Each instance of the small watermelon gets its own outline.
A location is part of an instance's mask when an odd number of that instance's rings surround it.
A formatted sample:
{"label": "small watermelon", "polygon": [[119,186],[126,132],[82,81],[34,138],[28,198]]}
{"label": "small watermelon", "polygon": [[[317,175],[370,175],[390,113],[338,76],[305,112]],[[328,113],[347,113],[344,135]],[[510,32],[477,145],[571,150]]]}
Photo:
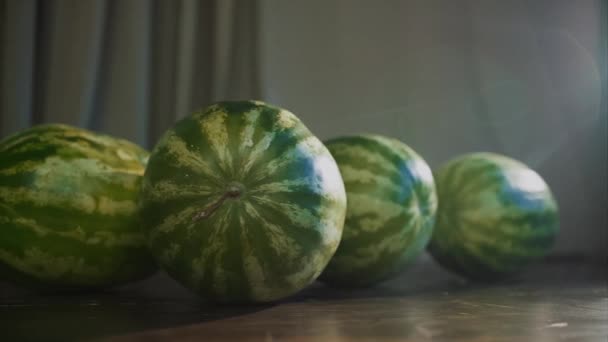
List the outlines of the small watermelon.
{"label": "small watermelon", "polygon": [[162,268],[181,284],[213,302],[263,302],[274,301],[290,295],[312,283],[322,271],[337,248],[342,232],[346,208],[346,197],[343,184],[337,165],[325,146],[289,111],[257,101],[232,101],[217,103],[178,122],[165,133],[152,152],[144,178],[141,212],[150,245]]}
{"label": "small watermelon", "polygon": [[360,287],[369,286],[390,278],[424,251],[432,233],[437,206],[437,200],[432,172],[425,161],[409,147],[398,140],[376,135],[361,135],[339,138],[328,141],[326,145],[337,162],[344,182],[347,194],[347,214],[342,240],[337,251],[320,279],[327,284],[338,287]]}
{"label": "small watermelon", "polygon": [[480,280],[495,280],[518,271],[531,262],[543,257],[549,252],[558,231],[558,210],[557,205],[545,181],[534,171],[522,163],[507,157],[491,153],[474,153],[459,157],[449,162],[437,171],[436,176],[439,205],[437,222],[429,250],[436,260],[447,269],[467,277]]}
{"label": "small watermelon", "polygon": [[137,211],[137,198],[148,155],[146,151],[127,141],[64,125],[53,124],[34,127],[11,136],[0,142],[0,278],[42,289],[70,289],[97,288],[121,284],[146,277],[156,269],[154,261],[146,248],[144,236],[140,229]]}

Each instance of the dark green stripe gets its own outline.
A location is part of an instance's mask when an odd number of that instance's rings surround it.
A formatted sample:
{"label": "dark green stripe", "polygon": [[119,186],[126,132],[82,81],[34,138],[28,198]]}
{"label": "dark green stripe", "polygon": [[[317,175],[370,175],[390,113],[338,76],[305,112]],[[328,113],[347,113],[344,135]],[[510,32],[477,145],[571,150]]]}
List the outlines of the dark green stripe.
{"label": "dark green stripe", "polygon": [[[203,221],[196,223],[189,220],[181,221],[175,223],[175,227],[170,231],[163,234],[157,238],[149,241],[152,250],[157,251],[167,250],[171,245],[171,242],[177,242],[181,249],[175,259],[170,263],[163,263],[163,267],[168,273],[184,283],[194,286],[189,280],[193,278],[192,271],[192,264],[195,259],[200,257],[202,252],[212,244],[211,237],[217,228],[216,225],[218,219],[226,214],[226,210],[229,210],[229,206],[221,206],[214,214]],[[157,222],[162,223],[164,218],[148,217],[147,215],[146,222]],[[203,265],[207,278],[211,270],[207,264],[207,259]],[[145,207],[144,215],[152,214],[151,207]],[[203,284],[211,282],[211,279],[204,278],[200,283]],[[174,210],[175,215],[182,210]],[[178,200],[171,205],[177,206]],[[151,230],[157,227],[145,227]],[[222,239],[221,235],[218,239]]]}
{"label": "dark green stripe", "polygon": [[92,137],[88,135],[76,135],[72,136],[67,134],[59,139],[65,141],[69,143],[86,145],[86,147],[92,150],[102,153],[109,152],[108,146],[102,144],[92,139]]}
{"label": "dark green stripe", "polygon": [[60,125],[54,125],[40,125],[32,127],[26,130],[21,131],[7,137],[0,142],[0,152],[9,151],[6,149],[9,145],[11,150],[22,145],[10,146],[13,142],[26,138],[23,143],[28,143],[30,138],[36,138],[42,135],[48,135],[52,136],[59,135],[63,133],[71,127]]}
{"label": "dark green stripe", "polygon": [[497,170],[489,170],[487,171],[482,171],[467,181],[463,181],[460,188],[453,194],[459,194],[464,205],[470,206],[483,205],[483,203],[478,203],[484,192],[494,192],[498,196],[502,186],[504,185],[503,175]]}
{"label": "dark green stripe", "polygon": [[51,145],[41,145],[41,149],[31,150],[25,151],[21,153],[0,153],[0,169],[8,169],[16,166],[20,163],[27,161],[39,161],[43,163],[45,159],[51,156],[56,156],[58,151],[58,147]]}
{"label": "dark green stripe", "polygon": [[[531,261],[543,256],[553,243],[553,236],[523,237],[508,235],[498,226],[494,226],[490,223],[486,226],[474,225],[475,229],[486,232],[495,238],[496,244],[490,244],[485,241],[477,240],[473,242],[472,236],[466,233],[460,223],[451,220],[449,225],[444,219],[438,226],[448,227],[453,231],[450,239],[445,231],[436,233],[441,239],[434,239],[429,249],[435,258],[441,263],[472,278],[492,278],[497,277],[501,274],[515,271],[521,268]],[[481,251],[474,254],[464,248],[463,244],[457,243],[464,240],[474,244]],[[510,242],[517,246],[517,250],[526,250],[526,255],[519,254],[513,250],[502,250],[501,246]],[[499,266],[492,266],[488,260],[495,260]],[[440,246],[444,241],[451,241],[449,245]],[[458,237],[458,231],[463,231],[462,236]]]}
{"label": "dark green stripe", "polygon": [[[540,256],[538,255],[522,255],[516,254],[510,251],[504,252],[496,248],[495,246],[486,244],[480,244],[477,246],[479,249],[479,255],[472,255],[470,256],[479,258],[480,262],[486,262],[486,264],[497,272],[506,273],[513,272],[522,268]],[[495,265],[490,264],[490,260],[494,261]]]}
{"label": "dark green stripe", "polygon": [[[531,256],[544,254],[553,244],[553,236],[529,236],[505,235],[503,231],[499,227],[495,227],[496,229],[487,235],[484,235],[484,231],[479,231],[478,234],[463,233],[462,237],[459,241],[474,243],[477,245],[487,247],[488,250],[494,250],[493,254],[499,255],[502,254],[506,256],[510,255]],[[482,239],[474,238],[477,236],[486,236]],[[490,241],[485,240],[490,236]]]}
{"label": "dark green stripe", "polygon": [[[298,267],[294,267],[293,263],[298,261],[299,258],[303,257],[303,254],[296,255],[293,251],[276,251],[270,244],[271,238],[267,227],[263,226],[259,219],[251,216],[243,210],[242,213],[246,223],[245,229],[249,240],[251,244],[253,253],[259,262],[264,274],[266,280],[270,287],[289,287],[285,277],[286,275],[290,275],[294,270],[298,270]],[[301,251],[306,253],[307,251]]]}
{"label": "dark green stripe", "polygon": [[153,155],[149,161],[145,177],[150,184],[155,184],[164,181],[169,182],[178,186],[201,185],[206,185],[215,188],[221,186],[221,178],[218,174],[219,172],[214,165],[209,165],[212,172],[216,172],[215,176],[204,173],[194,166],[190,167],[179,164],[177,160],[171,154],[162,152]]}
{"label": "dark green stripe", "polygon": [[381,153],[383,158],[389,160],[393,153],[391,152],[387,152],[387,150],[379,148],[382,145],[376,141],[362,136],[345,136],[343,137],[334,138],[327,140],[324,142],[328,149],[333,153],[333,147],[341,145],[345,148],[349,148],[353,146],[358,146],[367,150],[371,153],[375,153],[376,154]]}
{"label": "dark green stripe", "polygon": [[[225,170],[221,169],[218,157],[211,147],[211,144],[205,133],[200,126],[200,122],[194,117],[188,117],[181,120],[173,127],[176,136],[184,141],[187,148],[194,154],[201,156],[217,174],[221,177],[226,177]],[[172,165],[170,164],[159,161],[159,166],[152,169],[164,169],[162,168]],[[162,150],[155,153],[156,157],[168,154]]]}
{"label": "dark green stripe", "polygon": [[0,174],[0,187],[7,187],[11,186],[14,187],[18,187],[22,186],[26,187],[33,183],[35,179],[35,172],[31,171],[27,171],[23,172],[19,172],[14,174],[6,175]]}
{"label": "dark green stripe", "polygon": [[58,232],[75,230],[79,225],[85,232],[100,232],[111,231],[121,232],[125,231],[127,227],[137,227],[136,213],[111,215],[96,213],[89,214],[77,209],[66,206],[62,206],[61,203],[45,205],[41,207],[33,206],[29,203],[13,204],[9,207],[24,218],[33,218],[41,225],[48,227]]}
{"label": "dark green stripe", "polygon": [[[75,132],[79,134],[87,133],[74,130],[73,132],[69,131],[63,131],[59,134],[55,136],[51,133],[42,132],[38,135],[33,135],[20,143],[10,148],[4,148],[0,154],[0,169],[7,169],[24,161],[31,161],[33,160],[42,162],[47,158],[52,156],[59,157],[65,161],[78,158],[93,158],[113,168],[120,168],[137,167],[141,166],[142,160],[147,156],[147,152],[135,145],[128,142],[99,135],[97,137],[103,137],[112,143],[107,146],[97,142],[93,139],[94,133],[88,133],[84,136],[76,135],[69,135]],[[116,154],[117,148],[122,148],[126,151],[135,154],[137,161],[126,161],[119,158]],[[82,145],[77,149],[74,145],[79,143],[84,144],[88,152],[81,151]],[[20,152],[14,152],[18,148],[25,149]],[[31,136],[28,132],[25,136]]]}
{"label": "dark green stripe", "polygon": [[265,108],[270,111],[272,107],[267,105],[265,106],[261,106],[251,101],[220,101],[209,107],[208,111],[221,110],[232,115],[239,116],[240,114],[255,110],[259,110]]}
{"label": "dark green stripe", "polygon": [[[433,239],[429,245],[429,251],[437,262],[448,270],[452,270],[457,273],[462,274],[474,279],[480,279],[495,278],[500,276],[500,273],[481,261],[478,256],[472,256],[460,250],[453,250],[446,246],[441,245],[439,241]],[[450,251],[448,255],[444,251]]]}
{"label": "dark green stripe", "polygon": [[[41,194],[55,196],[57,202],[70,202],[76,196],[83,194],[90,195],[97,201],[99,198],[104,197],[113,201],[132,201],[137,199],[141,180],[141,176],[131,174],[115,173],[109,176],[110,181],[92,174],[83,175],[80,179],[64,177],[55,184],[38,188],[34,186],[37,176],[33,173],[26,172],[8,176],[0,176],[2,187],[11,188],[15,188],[16,191],[21,188],[39,192]],[[131,187],[125,188],[121,183],[131,184]],[[23,203],[27,203],[30,201],[24,200]],[[54,206],[51,202],[50,206]]]}
{"label": "dark green stripe", "polygon": [[[479,164],[462,160],[446,169],[441,169],[438,183],[438,187],[443,193],[450,194],[461,194],[463,195],[474,194],[481,190],[491,186],[499,179],[494,165],[481,162]],[[460,181],[456,182],[457,177]]]}
{"label": "dark green stripe", "polygon": [[373,198],[376,198],[385,202],[391,202],[397,205],[404,205],[412,200],[412,196],[416,196],[414,189],[410,189],[396,184],[391,188],[375,183],[365,183],[354,181],[349,181],[344,183],[347,192],[347,196],[354,194],[366,195]]}
{"label": "dark green stripe", "polygon": [[[372,182],[363,182],[362,180],[350,179],[345,181],[345,187],[348,193],[373,194],[384,194],[391,201],[399,203],[405,201],[409,195],[408,189],[403,184],[403,180],[400,175],[394,174],[389,175],[385,173],[383,174],[381,170],[374,170],[374,168],[363,169],[363,165],[355,165],[358,163],[344,162],[337,160],[340,166],[342,173],[344,173],[342,170],[344,165],[348,165],[358,170],[364,170],[372,172],[375,176]],[[391,186],[389,187],[379,181],[386,180],[390,181]]]}
{"label": "dark green stripe", "polygon": [[235,301],[244,301],[252,297],[251,287],[247,278],[244,265],[244,260],[243,249],[241,243],[241,234],[242,230],[236,227],[240,227],[239,215],[235,209],[230,218],[229,227],[226,231],[225,238],[225,248],[222,256],[224,268],[229,272],[227,279],[226,290],[226,296],[235,299]]}
{"label": "dark green stripe", "polygon": [[[532,247],[537,243],[543,245],[548,240],[552,240],[555,234],[555,231],[552,226],[533,226],[529,229],[527,224],[515,224],[501,220],[497,221],[489,221],[485,223],[471,222],[464,218],[461,218],[457,226],[452,229],[458,229],[465,240],[467,235],[467,230],[473,230],[481,235],[485,234],[494,238],[495,238],[498,243],[501,241],[517,241],[518,244],[522,244],[528,248]],[[519,231],[515,233],[511,233],[506,229],[504,229],[505,226],[516,227]]]}
{"label": "dark green stripe", "polygon": [[66,274],[56,282],[61,283],[79,285],[98,285],[117,282],[128,279],[134,279],[133,275],[137,278],[149,273],[153,267],[149,262],[148,254],[143,250],[143,246],[131,248],[109,248],[99,244],[85,244],[79,241],[69,238],[56,235],[50,235],[40,236],[28,228],[16,223],[2,223],[3,237],[0,241],[0,248],[16,256],[22,257],[28,246],[36,246],[42,251],[58,257],[82,257],[87,265],[97,268],[102,272],[98,275]]}
{"label": "dark green stripe", "polygon": [[[177,214],[190,207],[203,209],[209,206],[210,203],[220,195],[201,196],[198,198],[191,198],[185,197],[164,202],[154,202],[146,201],[142,207],[141,206],[140,215],[145,223],[156,222],[160,226],[166,219],[172,215]],[[187,222],[183,222],[177,225],[176,229],[181,229],[185,227]],[[149,231],[158,228],[147,224],[144,228]],[[157,237],[160,239],[168,238],[164,235]]]}
{"label": "dark green stripe", "polygon": [[[277,134],[273,143],[261,159],[255,163],[248,175],[244,176],[243,183],[252,188],[266,183],[290,179],[301,179],[308,178],[313,183],[317,181],[314,179],[317,175],[315,168],[316,160],[314,156],[298,151],[294,149],[300,141],[297,136],[290,136],[286,134]],[[287,158],[289,153],[294,153],[293,158],[285,165],[272,173],[269,173],[266,168],[268,163],[275,158]],[[260,172],[264,173],[264,176],[254,181]]]}
{"label": "dark green stripe", "polygon": [[241,143],[241,135],[243,130],[248,126],[245,115],[236,115],[230,112],[226,112],[227,115],[225,124],[228,136],[228,143],[225,147],[230,151],[231,161],[233,169],[230,172],[231,177],[235,178],[239,176],[241,170],[246,156],[239,154],[239,147]]}
{"label": "dark green stripe", "polygon": [[[263,217],[272,218],[271,222],[280,227],[286,236],[293,238],[296,244],[300,245],[305,252],[310,246],[319,246],[322,242],[322,236],[323,232],[317,230],[320,226],[305,226],[296,221],[292,220],[289,216],[278,208],[269,204],[262,203],[252,198],[252,203]],[[303,210],[309,210],[316,217],[320,219],[320,216],[317,209],[310,209],[302,207]]]}
{"label": "dark green stripe", "polygon": [[[229,258],[233,251],[228,244],[228,238],[230,226],[228,222],[223,234],[220,234],[220,221],[225,217],[230,217],[230,212],[233,211],[233,207],[228,205],[223,207],[220,211],[213,215],[205,227],[205,234],[195,234],[196,240],[200,241],[203,240],[203,248],[199,248],[198,254],[193,249],[189,255],[201,257],[205,251],[205,247],[209,248],[213,245],[219,246],[219,250],[212,254],[207,256],[203,263],[205,271],[205,275],[207,278],[202,280],[198,285],[199,290],[203,289],[207,293],[215,291],[214,287],[216,279],[215,276],[216,270],[220,268],[226,269],[226,258]],[[215,235],[216,240],[210,239]],[[221,289],[226,290],[225,284]],[[217,233],[211,233],[212,230]],[[227,282],[230,278],[228,275]]]}
{"label": "dark green stripe", "polygon": [[348,254],[360,248],[367,248],[371,246],[376,245],[390,236],[395,237],[402,235],[411,228],[408,224],[410,218],[405,212],[385,222],[385,224],[381,227],[377,227],[375,231],[367,233],[361,223],[361,219],[373,217],[377,219],[378,215],[374,213],[369,213],[347,218],[345,228],[351,231],[359,233],[355,236],[348,237],[345,235],[337,252],[337,255],[343,254]]}
{"label": "dark green stripe", "polygon": [[[397,151],[388,146],[370,138],[362,136],[352,136],[348,137],[342,137],[328,140],[325,144],[333,155],[332,145],[343,144],[347,148],[351,146],[358,146],[367,150],[371,154],[380,154],[382,158],[386,160],[393,165],[399,165],[403,163],[404,159],[408,159],[409,156],[400,155]],[[349,158],[346,162],[350,164],[353,160]]]}
{"label": "dark green stripe", "polygon": [[291,186],[288,191],[280,192],[274,192],[271,194],[256,194],[259,196],[270,199],[275,202],[292,203],[312,212],[318,214],[320,209],[325,203],[324,193],[319,193],[319,188],[315,185],[318,180],[314,177],[315,175],[312,171],[312,161],[300,160],[298,163],[294,163],[277,174],[272,178],[278,182],[284,181],[290,179],[304,179],[306,184]]}
{"label": "dark green stripe", "polygon": [[[386,250],[381,251],[380,256],[372,262],[365,268],[339,269],[331,266],[331,261],[327,271],[322,275],[322,279],[329,281],[333,284],[343,286],[364,286],[388,279],[409,262],[424,249],[431,233],[429,224],[422,223],[422,230],[427,230],[425,235],[416,230],[417,222],[409,221],[408,225],[403,225],[404,215],[392,220],[378,231],[373,233],[362,233],[355,238],[344,239],[334,257],[338,260],[342,255],[351,257],[355,256],[366,257],[355,252],[360,248],[368,248],[378,244],[384,239],[392,237],[399,240],[401,248],[395,251],[390,252]],[[353,229],[353,226],[346,226],[345,229]],[[397,227],[392,231],[386,227]]]}
{"label": "dark green stripe", "polygon": [[176,138],[182,140],[189,151],[195,155],[199,155],[201,160],[205,160],[216,177],[204,174],[193,165],[189,167],[184,164],[179,162],[178,157],[170,152],[170,148],[168,144],[156,147],[148,163],[145,176],[148,182],[152,184],[162,181],[168,181],[177,185],[181,185],[204,184],[212,186],[220,184],[218,182],[221,177],[221,171],[215,153],[211,151],[207,142],[200,148],[194,142],[198,143],[197,139],[203,139],[199,130],[193,129],[199,125],[192,122],[183,121],[182,133],[188,138],[186,139],[176,134]]}
{"label": "dark green stripe", "polygon": [[[385,145],[364,137],[349,137],[331,140],[327,143],[328,148],[336,160],[339,166],[348,165],[358,170],[364,170],[372,172],[376,176],[390,181],[395,186],[391,189],[379,184],[367,184],[356,181],[347,181],[345,185],[348,193],[382,194],[384,198],[388,197],[391,201],[398,203],[403,203],[407,201],[411,195],[419,195],[429,191],[421,181],[418,175],[413,174],[410,163],[418,160],[405,150],[392,149]],[[386,164],[394,165],[399,171],[399,173],[387,170],[371,163],[366,162],[364,158],[356,159],[348,157],[342,157],[339,152],[338,145],[348,148],[354,145],[365,149],[371,154],[380,154],[383,158]],[[400,156],[398,152],[403,152]]]}
{"label": "dark green stripe", "polygon": [[[263,183],[269,182],[269,179],[298,179],[298,175],[307,174],[309,175],[314,173],[314,169],[313,165],[314,161],[314,157],[296,149],[300,142],[311,135],[307,132],[295,132],[292,130],[286,130],[282,131],[276,131],[272,142],[264,154],[257,160],[254,163],[248,174],[243,180],[244,183],[253,186]],[[273,159],[294,158],[284,169],[274,173],[267,172],[266,167]],[[259,173],[265,174],[257,182],[252,181],[257,178]],[[271,120],[273,126],[276,123]],[[297,168],[301,166],[303,170]]]}

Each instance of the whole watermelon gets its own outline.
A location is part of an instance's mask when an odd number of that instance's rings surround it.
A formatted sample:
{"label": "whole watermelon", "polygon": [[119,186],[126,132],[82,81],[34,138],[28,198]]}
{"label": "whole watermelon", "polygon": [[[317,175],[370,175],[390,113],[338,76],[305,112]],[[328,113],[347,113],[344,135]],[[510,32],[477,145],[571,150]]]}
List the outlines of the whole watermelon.
{"label": "whole watermelon", "polygon": [[141,208],[149,243],[161,266],[177,281],[209,300],[220,302],[260,302],[273,301],[290,295],[315,281],[334,253],[341,238],[346,207],[345,191],[336,163],[324,145],[289,111],[257,101],[232,101],[217,103],[178,122],[163,136],[153,150],[144,178]]}
{"label": "whole watermelon", "polygon": [[473,279],[484,280],[494,280],[518,271],[531,262],[545,256],[552,246],[558,230],[558,208],[548,186],[537,173],[522,163],[507,157],[491,153],[474,153],[459,157],[449,162],[437,171],[436,176],[439,200],[438,219],[429,249],[437,261],[447,269]]}
{"label": "whole watermelon", "polygon": [[146,151],[129,142],[66,125],[52,124],[37,126],[13,135],[0,142],[0,278],[43,289],[97,288],[121,284],[145,277],[155,270],[154,261],[146,248],[137,213],[137,198],[148,155]]}
{"label": "whole watermelon", "polygon": [[437,200],[432,172],[425,161],[409,147],[398,140],[377,135],[360,135],[339,138],[328,141],[326,145],[337,162],[345,185],[347,196],[347,213],[342,241],[335,255],[319,279],[330,285],[340,287],[360,287],[369,286],[390,278],[424,251],[432,233],[437,205]]}

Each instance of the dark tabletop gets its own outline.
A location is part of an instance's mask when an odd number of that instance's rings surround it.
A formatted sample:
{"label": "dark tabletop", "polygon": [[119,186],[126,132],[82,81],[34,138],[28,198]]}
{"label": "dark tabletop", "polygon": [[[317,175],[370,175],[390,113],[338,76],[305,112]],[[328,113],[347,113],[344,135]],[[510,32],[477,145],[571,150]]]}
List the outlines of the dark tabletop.
{"label": "dark tabletop", "polygon": [[196,341],[200,340],[293,341],[413,341],[439,340],[448,341],[608,341],[608,294],[606,265],[578,260],[553,260],[532,267],[518,277],[495,284],[471,284],[443,271],[425,257],[396,279],[371,289],[352,291],[335,290],[317,283],[290,299],[274,304],[242,306],[225,306],[208,304],[193,296],[162,274],[144,282],[101,293],[61,295],[43,295],[31,293],[0,283],[0,341],[34,340],[53,341],[92,339],[157,341],[162,340]]}

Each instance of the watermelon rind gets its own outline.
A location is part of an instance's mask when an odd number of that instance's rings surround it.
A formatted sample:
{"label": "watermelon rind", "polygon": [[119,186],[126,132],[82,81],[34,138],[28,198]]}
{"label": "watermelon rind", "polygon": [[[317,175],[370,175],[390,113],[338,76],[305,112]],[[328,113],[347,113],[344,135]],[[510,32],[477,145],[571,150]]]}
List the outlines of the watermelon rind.
{"label": "watermelon rind", "polygon": [[342,241],[337,251],[320,279],[327,284],[336,287],[365,287],[374,285],[393,277],[405,269],[424,251],[432,233],[437,206],[437,200],[432,172],[425,160],[411,148],[399,140],[379,135],[364,134],[331,139],[325,143],[337,162],[344,182],[347,195],[347,212]]}
{"label": "watermelon rind", "polygon": [[38,289],[54,290],[100,288],[119,285],[144,278],[156,270],[155,262],[148,250],[139,220],[137,204],[141,184],[149,152],[128,141],[63,124],[48,124],[33,127],[10,136],[0,142],[0,278]]}
{"label": "watermelon rind", "polygon": [[153,150],[144,178],[141,212],[150,247],[162,268],[179,283],[208,300],[218,302],[266,302],[279,300],[295,293],[312,283],[322,271],[334,253],[341,238],[346,207],[344,186],[336,163],[327,149],[294,114],[285,109],[258,101],[226,101],[214,104],[179,121],[164,134]]}
{"label": "watermelon rind", "polygon": [[559,230],[558,207],[549,187],[539,174],[521,162],[500,154],[485,152],[478,152],[460,156],[448,162],[436,171],[436,179],[439,203],[436,227],[428,250],[436,260],[448,270],[474,280],[490,281],[499,280],[524,270],[526,266],[541,259],[550,252]]}

